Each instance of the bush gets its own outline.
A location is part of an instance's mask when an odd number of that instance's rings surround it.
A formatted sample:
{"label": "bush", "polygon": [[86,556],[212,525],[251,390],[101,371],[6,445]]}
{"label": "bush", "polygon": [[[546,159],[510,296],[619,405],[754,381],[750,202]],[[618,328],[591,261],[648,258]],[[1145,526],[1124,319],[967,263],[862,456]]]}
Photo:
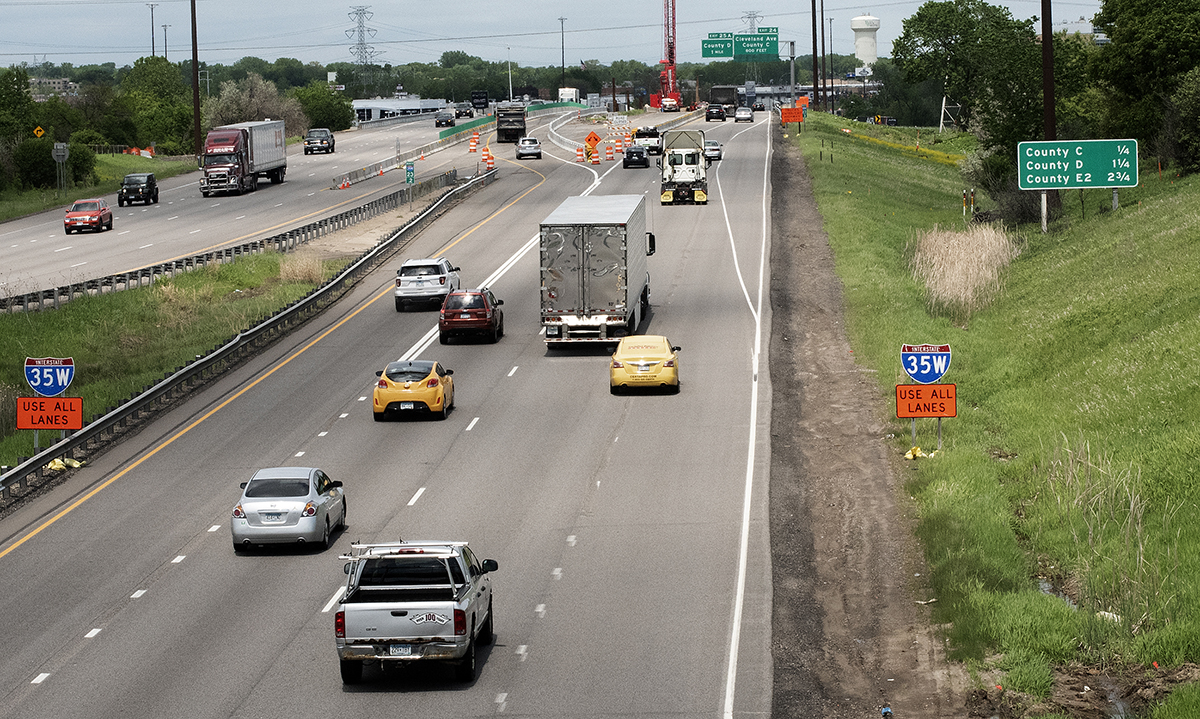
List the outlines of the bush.
{"label": "bush", "polygon": [[99,178],[96,172],[96,154],[87,144],[72,142],[69,146],[67,165],[69,180],[78,185],[91,185],[98,182]]}
{"label": "bush", "polygon": [[41,138],[31,138],[20,143],[14,152],[13,159],[17,181],[22,185],[33,188],[52,188],[57,186],[57,173],[56,164],[52,157],[53,141],[48,135]]}
{"label": "bush", "polygon": [[93,129],[82,129],[71,134],[70,139],[70,143],[75,144],[90,145],[107,145],[112,144],[103,134]]}

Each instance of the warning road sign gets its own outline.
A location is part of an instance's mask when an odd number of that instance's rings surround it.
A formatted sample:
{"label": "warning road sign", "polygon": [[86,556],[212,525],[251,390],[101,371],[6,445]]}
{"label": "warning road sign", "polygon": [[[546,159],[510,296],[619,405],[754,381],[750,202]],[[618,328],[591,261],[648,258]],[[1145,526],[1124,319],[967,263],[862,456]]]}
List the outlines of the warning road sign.
{"label": "warning road sign", "polygon": [[36,397],[38,398],[17,398],[17,430],[77,430],[83,428],[83,412],[82,397]]}
{"label": "warning road sign", "polygon": [[956,384],[932,384],[930,385],[896,385],[897,418],[929,418],[956,417]]}

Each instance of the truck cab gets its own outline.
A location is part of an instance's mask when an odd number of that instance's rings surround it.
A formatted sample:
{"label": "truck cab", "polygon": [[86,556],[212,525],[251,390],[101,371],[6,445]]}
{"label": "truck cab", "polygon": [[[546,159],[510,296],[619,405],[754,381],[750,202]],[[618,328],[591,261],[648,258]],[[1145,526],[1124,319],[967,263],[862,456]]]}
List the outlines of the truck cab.
{"label": "truck cab", "polygon": [[662,173],[660,201],[662,205],[677,204],[707,204],[707,169],[711,164],[711,160],[704,155],[704,132],[697,130],[678,130],[668,132],[664,139],[663,156],[657,161]]}

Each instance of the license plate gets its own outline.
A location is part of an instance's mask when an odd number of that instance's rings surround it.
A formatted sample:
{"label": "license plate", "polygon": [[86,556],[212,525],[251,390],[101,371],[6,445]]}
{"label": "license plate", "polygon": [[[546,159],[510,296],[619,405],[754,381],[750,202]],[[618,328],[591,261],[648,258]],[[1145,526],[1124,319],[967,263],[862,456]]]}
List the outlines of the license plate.
{"label": "license plate", "polygon": [[643,373],[645,373],[651,371],[652,367],[650,366],[642,366],[638,367],[638,372]]}
{"label": "license plate", "polygon": [[263,522],[273,523],[282,522],[282,513],[274,512],[268,512],[261,515]]}
{"label": "license plate", "polygon": [[469,319],[471,315],[468,313],[464,313],[460,314],[460,319]]}
{"label": "license plate", "polygon": [[389,656],[411,656],[412,648],[410,645],[389,645]]}
{"label": "license plate", "polygon": [[400,410],[412,410],[414,406],[413,402],[400,402]]}

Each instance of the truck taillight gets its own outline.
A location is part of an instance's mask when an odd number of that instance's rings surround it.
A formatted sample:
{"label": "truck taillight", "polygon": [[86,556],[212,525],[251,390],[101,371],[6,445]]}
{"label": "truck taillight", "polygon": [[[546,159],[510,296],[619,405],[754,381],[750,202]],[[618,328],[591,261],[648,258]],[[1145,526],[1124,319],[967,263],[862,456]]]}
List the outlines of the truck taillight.
{"label": "truck taillight", "polygon": [[466,622],[466,616],[464,610],[454,609],[454,631],[455,635],[466,635],[467,631]]}
{"label": "truck taillight", "polygon": [[338,611],[335,616],[335,636],[338,638],[346,638],[345,623],[345,616],[344,611]]}
{"label": "truck taillight", "polygon": [[310,517],[315,516],[317,511],[316,506],[313,502],[308,502],[304,508],[302,512],[302,517]]}

